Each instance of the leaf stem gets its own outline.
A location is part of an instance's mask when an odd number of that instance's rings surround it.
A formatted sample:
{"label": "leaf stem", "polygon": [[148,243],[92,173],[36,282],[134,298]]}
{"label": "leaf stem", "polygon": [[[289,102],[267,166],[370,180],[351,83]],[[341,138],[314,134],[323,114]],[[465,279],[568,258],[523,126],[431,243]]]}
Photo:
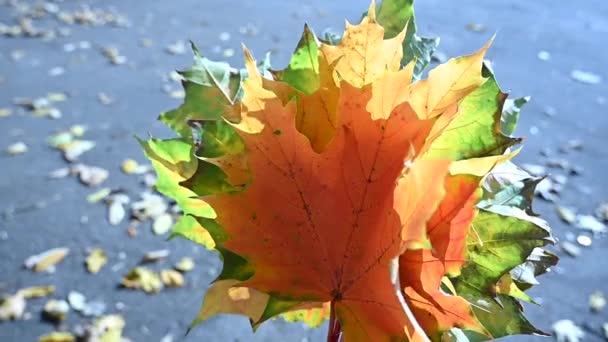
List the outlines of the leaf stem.
{"label": "leaf stem", "polygon": [[343,336],[341,326],[339,321],[336,316],[335,309],[335,303],[333,300],[330,305],[330,315],[329,328],[327,338],[327,342],[343,342]]}

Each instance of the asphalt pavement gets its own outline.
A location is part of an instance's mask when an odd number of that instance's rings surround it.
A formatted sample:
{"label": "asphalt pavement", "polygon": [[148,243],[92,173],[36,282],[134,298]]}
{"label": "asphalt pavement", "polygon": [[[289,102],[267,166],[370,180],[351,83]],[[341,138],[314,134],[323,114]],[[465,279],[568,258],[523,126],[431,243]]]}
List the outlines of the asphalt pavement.
{"label": "asphalt pavement", "polygon": [[[159,112],[179,106],[179,84],[166,79],[170,71],[188,67],[192,59],[187,47],[183,54],[180,41],[193,40],[210,59],[225,60],[238,67],[242,66],[241,41],[260,59],[270,50],[273,66],[284,67],[307,21],[318,33],[329,27],[340,33],[346,19],[355,23],[369,4],[368,0],[343,1],[235,1],[190,0],[170,1],[71,0],[52,2],[62,10],[75,9],[85,5],[121,15],[119,20],[99,25],[67,24],[44,18],[33,22],[40,27],[61,27],[54,38],[0,36],[0,106],[13,114],[0,118],[0,293],[12,293],[26,286],[52,284],[57,288],[54,298],[64,298],[69,291],[77,290],[90,299],[104,301],[108,313],[121,313],[127,322],[123,335],[135,341],[158,341],[169,335],[176,341],[323,341],[327,328],[313,329],[279,320],[266,323],[254,334],[245,318],[228,316],[214,317],[183,337],[186,327],[197,312],[205,289],[221,267],[216,255],[188,242],[154,235],[148,225],[139,226],[136,237],[128,237],[126,221],[116,227],[109,224],[104,203],[90,204],[84,198],[95,190],[70,177],[49,180],[48,173],[68,165],[59,152],[48,147],[47,136],[76,124],[88,127],[85,137],[97,145],[79,158],[79,162],[104,168],[111,173],[103,185],[122,189],[136,199],[143,189],[137,177],[120,172],[121,161],[130,157],[144,164],[144,155],[133,136],[171,137],[171,133],[155,120]],[[544,154],[557,156],[580,168],[581,175],[568,175],[555,202],[584,214],[593,214],[600,203],[608,201],[608,73],[604,65],[608,59],[608,2],[601,0],[572,2],[543,0],[474,1],[417,0],[417,17],[420,35],[441,36],[440,56],[454,56],[474,52],[496,33],[497,37],[488,55],[502,88],[517,96],[531,95],[533,100],[523,110],[517,133],[527,139],[516,162],[544,165]],[[604,341],[601,325],[608,321],[608,310],[594,314],[588,306],[588,295],[598,290],[608,293],[608,239],[593,235],[592,244],[574,258],[555,248],[562,260],[530,293],[541,305],[525,305],[531,321],[547,332],[555,321],[568,318],[585,329],[585,341]],[[165,269],[186,255],[194,259],[197,267],[186,275],[186,287],[166,289],[155,295],[118,288],[123,275],[138,263],[144,253],[165,248],[172,252],[164,262]],[[31,319],[0,323],[0,341],[33,341],[55,327],[39,316],[46,299],[28,300]],[[70,253],[53,274],[35,273],[23,268],[25,258],[55,247],[69,247]],[[15,98],[39,98],[50,93],[66,93],[67,99],[52,106],[61,112],[61,118],[40,117],[14,104]],[[560,220],[552,202],[538,198],[534,209],[549,221],[560,241],[567,241],[581,232]],[[83,264],[89,247],[102,247],[108,256],[109,264],[97,275],[88,274]],[[18,21],[18,10],[11,3],[33,4],[37,1],[0,1],[0,22],[12,25]],[[63,326],[69,329],[86,323],[88,319],[71,312]],[[28,152],[17,155],[3,153],[8,146],[19,141],[27,144]],[[572,77],[573,69],[588,72],[602,79],[585,83]],[[542,337],[520,336],[504,339],[511,341],[540,341]],[[113,45],[119,54],[105,56],[100,50]],[[103,105],[98,96],[103,92],[115,101]],[[547,169],[554,174],[564,173],[558,169]],[[563,147],[580,143],[574,150]]]}

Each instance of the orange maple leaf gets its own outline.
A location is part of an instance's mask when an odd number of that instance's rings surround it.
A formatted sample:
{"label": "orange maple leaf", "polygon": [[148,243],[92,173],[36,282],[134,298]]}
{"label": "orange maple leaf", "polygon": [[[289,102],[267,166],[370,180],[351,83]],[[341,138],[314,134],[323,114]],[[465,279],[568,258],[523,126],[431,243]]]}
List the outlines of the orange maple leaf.
{"label": "orange maple leaf", "polygon": [[[286,298],[311,302],[331,302],[343,326],[346,340],[388,340],[395,337],[421,338],[406,315],[391,282],[388,264],[402,252],[403,241],[412,246],[421,246],[427,243],[425,225],[443,196],[442,184],[450,162],[439,160],[420,160],[404,170],[404,164],[413,157],[412,151],[420,150],[435,120],[420,120],[407,102],[396,103],[389,109],[376,97],[388,94],[373,92],[395,76],[389,72],[368,86],[357,88],[344,81],[340,83],[335,136],[321,154],[314,151],[308,138],[296,129],[296,105],[291,101],[284,106],[279,96],[269,90],[268,80],[262,80],[251,59],[247,61],[250,77],[244,82],[245,95],[240,105],[241,121],[234,125],[245,144],[252,180],[251,184],[241,192],[208,196],[204,198],[215,210],[218,222],[230,237],[224,244],[225,248],[245,258],[256,271],[251,277],[237,285]],[[423,193],[426,188],[437,190]]]}
{"label": "orange maple leaf", "polygon": [[446,194],[439,207],[427,224],[427,233],[433,249],[419,250],[407,250],[399,257],[400,281],[407,301],[422,327],[433,340],[438,340],[443,332],[453,327],[458,327],[481,332],[485,332],[472,314],[470,304],[464,299],[453,294],[448,294],[441,290],[443,275],[457,276],[465,260],[466,239],[468,230],[476,212],[475,205],[478,199],[478,188],[481,178],[470,175],[453,175],[447,177],[445,182]]}

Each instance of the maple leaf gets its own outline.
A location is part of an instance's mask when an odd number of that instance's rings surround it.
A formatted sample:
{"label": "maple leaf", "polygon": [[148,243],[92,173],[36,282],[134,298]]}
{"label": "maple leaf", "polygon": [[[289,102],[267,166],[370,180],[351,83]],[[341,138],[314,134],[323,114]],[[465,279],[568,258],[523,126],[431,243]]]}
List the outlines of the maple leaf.
{"label": "maple leaf", "polygon": [[439,43],[439,38],[420,37],[416,33],[417,29],[416,26],[414,13],[413,0],[384,0],[377,6],[377,21],[385,28],[385,38],[391,38],[397,36],[406,27],[406,32],[403,44],[403,54],[401,62],[402,66],[406,65],[413,61],[416,63],[413,74],[417,80],[423,71],[431,61],[431,57]]}
{"label": "maple leaf", "polygon": [[174,199],[184,211],[171,236],[181,236],[217,251],[225,266],[204,297],[202,309],[191,327],[216,314],[228,313],[248,316],[254,328],[276,316],[317,326],[330,317],[330,339],[342,334],[347,341],[474,339],[482,340],[520,333],[541,333],[525,319],[518,301],[533,301],[524,293],[557,259],[540,247],[552,242],[549,228],[532,210],[531,199],[537,180],[518,169],[516,173],[508,161],[520,151],[510,149],[522,140],[511,137],[524,100],[519,99],[505,109],[506,94],[501,91],[491,71],[482,62],[489,43],[472,55],[452,59],[430,71],[427,80],[417,81],[439,40],[417,37],[412,0],[386,0],[376,8],[374,2],[359,24],[347,24],[343,37],[319,40],[307,25],[286,69],[271,70],[267,59],[259,65],[245,48],[245,70],[234,69],[226,64],[205,59],[194,47],[195,67],[181,73],[186,91],[185,103],[176,110],[162,114],[160,119],[180,135],[180,139],[140,141],[158,176],[157,190]]}
{"label": "maple leaf", "polygon": [[[403,177],[403,166],[410,148],[419,149],[432,125],[432,121],[420,120],[407,103],[397,104],[385,118],[374,120],[366,108],[373,97],[372,87],[357,88],[345,82],[341,82],[336,136],[321,154],[315,152],[306,136],[296,129],[296,106],[289,102],[285,107],[279,98],[264,87],[249,59],[249,78],[244,83],[245,94],[242,101],[241,122],[235,125],[248,150],[247,155],[253,182],[241,192],[217,194],[205,197],[217,213],[217,221],[230,237],[224,244],[225,248],[244,257],[255,270],[255,274],[238,285],[297,300],[323,302],[331,301],[338,315],[344,322],[344,332],[347,339],[404,337],[407,321],[388,276],[388,263],[400,253],[402,235],[408,242],[425,243],[424,229],[412,231],[410,221],[424,221],[424,211],[429,217],[443,194],[439,191],[420,199],[421,189],[441,182],[447,170],[448,162],[427,160],[415,163]],[[405,185],[396,184],[399,179],[405,179]],[[311,253],[310,248],[317,248],[320,253]]]}
{"label": "maple leaf", "polygon": [[402,46],[405,35],[405,30],[390,39],[384,39],[384,28],[377,23],[375,6],[373,2],[368,12],[359,25],[352,25],[347,22],[344,35],[337,45],[331,45],[323,44],[320,49],[321,53],[325,55],[329,64],[336,63],[335,69],[340,78],[349,83],[356,86],[363,86],[372,82],[385,73],[386,70],[395,71],[399,69],[401,60],[403,55]]}

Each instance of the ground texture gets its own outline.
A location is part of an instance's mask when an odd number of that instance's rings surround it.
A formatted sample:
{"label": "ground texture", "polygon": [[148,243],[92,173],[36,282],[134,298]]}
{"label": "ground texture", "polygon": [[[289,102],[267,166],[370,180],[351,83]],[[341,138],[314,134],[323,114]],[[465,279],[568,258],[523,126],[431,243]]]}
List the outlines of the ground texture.
{"label": "ground texture", "polygon": [[[87,126],[86,138],[96,142],[96,147],[79,158],[83,164],[99,166],[111,172],[102,186],[124,189],[135,200],[143,189],[136,176],[122,174],[119,166],[125,158],[146,161],[133,135],[168,137],[170,133],[155,120],[158,113],[178,106],[179,84],[163,79],[171,70],[189,67],[191,56],[187,53],[170,54],[165,47],[180,40],[193,40],[211,59],[225,59],[235,66],[242,66],[240,44],[243,40],[259,58],[271,50],[273,65],[284,66],[307,21],[318,33],[329,27],[341,32],[345,18],[356,22],[369,1],[233,1],[138,1],[101,0],[56,2],[62,11],[86,5],[126,15],[130,27],[70,25],[48,20],[35,21],[41,27],[69,27],[69,35],[50,39],[0,36],[0,108],[10,109],[12,115],[0,118],[0,148],[22,140],[29,148],[23,155],[0,154],[0,293],[12,293],[25,286],[52,284],[58,289],[53,297],[61,298],[74,289],[107,305],[106,311],[122,313],[126,321],[124,335],[135,341],[181,340],[189,321],[196,315],[204,290],[217,274],[219,263],[215,255],[186,241],[170,240],[154,235],[147,224],[139,227],[137,237],[127,236],[127,222],[117,226],[109,225],[104,203],[90,204],[85,199],[93,190],[71,177],[49,180],[49,172],[67,165],[60,153],[48,147],[46,136],[76,124]],[[498,37],[489,54],[501,86],[515,96],[532,95],[532,101],[522,113],[518,134],[528,138],[517,162],[544,165],[543,153],[557,156],[582,169],[581,176],[569,176],[556,202],[585,214],[593,214],[600,202],[608,200],[608,134],[608,75],[604,66],[608,58],[605,42],[608,31],[608,2],[600,0],[580,2],[557,2],[546,0],[473,1],[419,0],[416,8],[420,34],[441,36],[440,53],[451,56],[474,52],[496,32]],[[569,257],[556,248],[563,259],[531,294],[543,305],[525,307],[530,317],[543,330],[550,331],[553,321],[570,319],[585,329],[585,341],[602,341],[601,324],[608,321],[607,312],[595,314],[589,310],[588,296],[597,289],[608,293],[608,240],[597,237],[578,257]],[[253,334],[246,319],[233,317],[215,317],[185,336],[184,341],[323,341],[326,328],[314,330],[281,321],[270,322]],[[197,267],[187,275],[185,288],[167,289],[156,295],[117,288],[123,275],[138,263],[145,252],[167,248],[172,254],[154,269],[167,268],[185,255],[195,259]],[[39,316],[45,298],[27,301],[31,319],[0,323],[0,341],[31,341],[55,328]],[[66,93],[67,100],[54,105],[63,115],[57,120],[37,116],[13,104],[15,97],[44,97],[49,92]],[[23,269],[25,258],[53,247],[68,247],[71,253],[52,274],[41,274]],[[559,220],[554,203],[538,200],[536,208],[552,225],[558,238],[565,241],[581,232]],[[97,275],[88,274],[83,264],[88,247],[102,247],[108,255],[109,264]],[[35,3],[6,0],[0,7],[0,23],[15,24],[19,13],[9,3]],[[571,77],[572,70],[584,70],[604,77],[597,85],[578,82]],[[114,66],[99,50],[114,45],[126,63]],[[72,312],[63,326],[70,328],[88,321]],[[573,139],[583,144],[581,150],[559,151]],[[102,91],[115,100],[111,105],[101,104],[97,96]],[[514,341],[539,341],[540,337],[510,337]],[[560,169],[548,169],[551,173],[564,174]]]}

